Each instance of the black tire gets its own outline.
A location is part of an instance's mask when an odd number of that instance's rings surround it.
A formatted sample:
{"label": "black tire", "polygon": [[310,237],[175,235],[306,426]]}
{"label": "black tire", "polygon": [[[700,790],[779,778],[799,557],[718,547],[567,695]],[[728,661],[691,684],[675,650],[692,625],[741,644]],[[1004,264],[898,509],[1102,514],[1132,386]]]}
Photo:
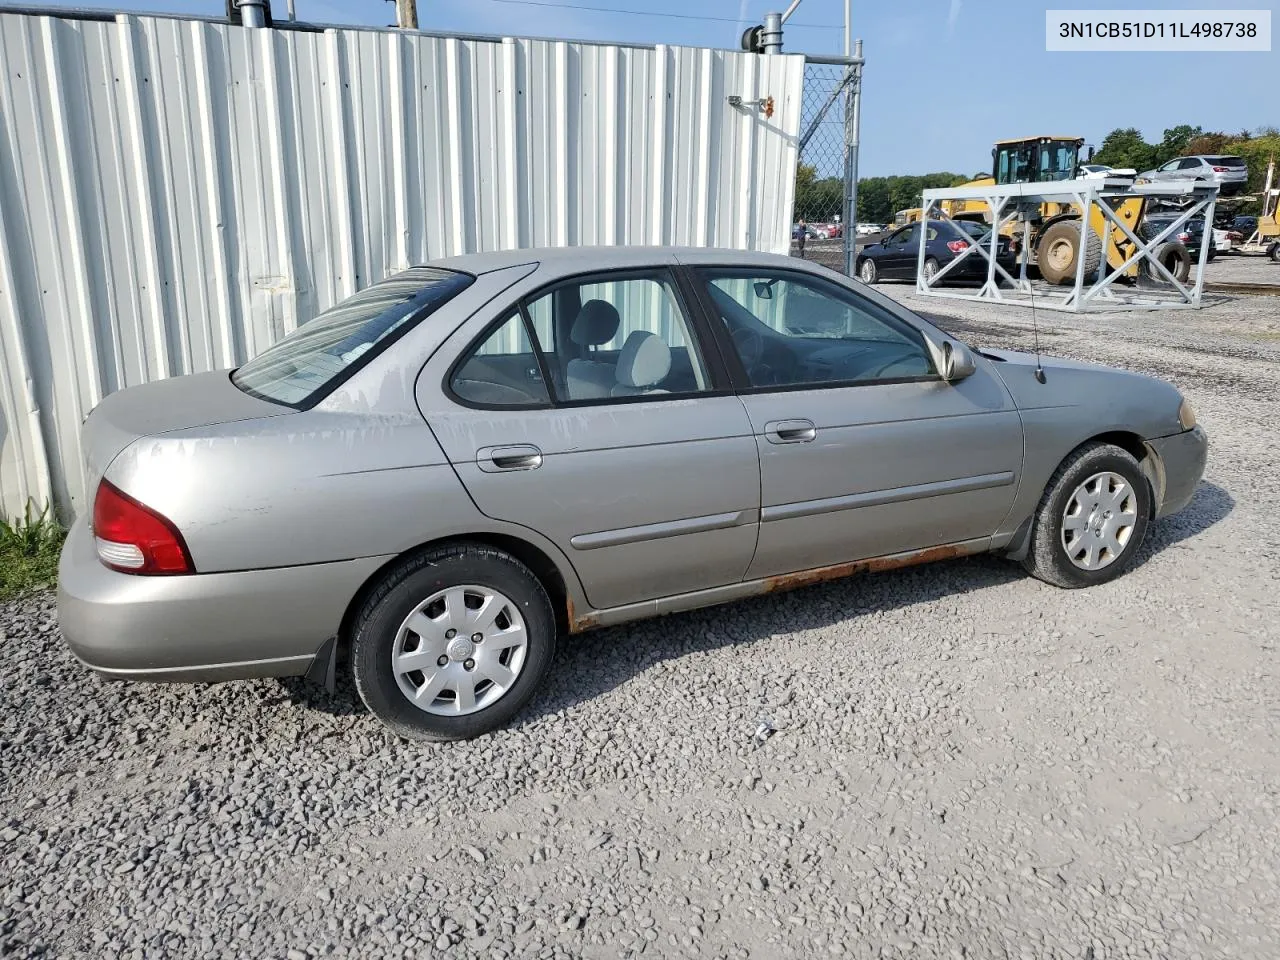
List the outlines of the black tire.
{"label": "black tire", "polygon": [[1271,260],[1275,262],[1280,262],[1280,242],[1275,242],[1268,248],[1268,254]]}
{"label": "black tire", "polygon": [[931,256],[925,259],[923,267],[923,278],[928,278],[937,274],[941,268],[937,259]]}
{"label": "black tire", "polygon": [[[1051,283],[1058,284],[1074,285],[1078,262],[1081,225],[1079,219],[1069,219],[1053,223],[1040,235],[1036,247],[1037,262],[1042,278]],[[1102,239],[1091,227],[1086,234],[1084,273],[1086,281],[1095,276],[1102,259]]]}
{"label": "black tire", "polygon": [[879,278],[878,268],[874,260],[870,258],[863,258],[857,262],[857,271],[859,279],[863,282],[869,285],[877,284]]}
{"label": "black tire", "polygon": [[[1029,549],[1021,564],[1032,576],[1056,586],[1069,589],[1096,585],[1110,581],[1121,574],[1131,565],[1143,542],[1150,518],[1152,496],[1149,484],[1138,463],[1130,453],[1115,445],[1091,441],[1079,447],[1067,457],[1050,479],[1032,522]],[[1084,569],[1072,561],[1063,540],[1063,519],[1070,500],[1080,485],[1103,471],[1115,473],[1124,479],[1133,492],[1135,519],[1119,554],[1098,569]]]}
{"label": "black tire", "polygon": [[[556,623],[548,595],[532,572],[512,556],[483,544],[459,543],[436,548],[406,559],[387,572],[356,614],[351,639],[351,665],[356,688],[369,710],[397,735],[412,740],[441,742],[474,738],[502,726],[525,706],[548,671],[556,645]],[[392,652],[400,626],[418,605],[442,589],[465,584],[483,585],[506,596],[524,617],[527,642],[524,663],[511,687],[491,705],[473,713],[454,716],[432,714],[414,705],[400,688],[392,668]]]}
{"label": "black tire", "polygon": [[[1155,252],[1156,259],[1181,283],[1186,282],[1189,278],[1192,262],[1191,255],[1185,245],[1178,241],[1168,241],[1160,245]],[[1167,283],[1163,275],[1154,270],[1144,258],[1141,269],[1147,278],[1155,281]]]}

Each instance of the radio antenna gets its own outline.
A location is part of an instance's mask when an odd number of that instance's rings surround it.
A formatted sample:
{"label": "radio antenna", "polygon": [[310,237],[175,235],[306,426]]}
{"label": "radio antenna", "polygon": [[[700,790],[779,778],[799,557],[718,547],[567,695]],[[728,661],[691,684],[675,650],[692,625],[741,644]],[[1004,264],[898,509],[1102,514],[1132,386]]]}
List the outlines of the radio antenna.
{"label": "radio antenna", "polygon": [[1035,306],[1035,297],[1034,282],[1030,284],[1031,302],[1031,308],[1033,328],[1034,348],[1036,359],[1036,366],[1034,372],[1035,379],[1042,384],[1046,383],[1046,378],[1041,361],[1038,333],[1038,325]]}
{"label": "radio antenna", "polygon": [[[1037,381],[1043,385],[1046,381],[1046,377],[1042,366],[1038,333],[1038,324],[1035,305],[1035,282],[1029,280],[1030,303],[1032,316],[1034,349],[1036,360],[1034,375]],[[1023,254],[1024,258],[1030,254],[1030,221],[1024,221],[1025,226],[1024,239],[1024,249]],[[1025,185],[1020,192],[1025,197]]]}

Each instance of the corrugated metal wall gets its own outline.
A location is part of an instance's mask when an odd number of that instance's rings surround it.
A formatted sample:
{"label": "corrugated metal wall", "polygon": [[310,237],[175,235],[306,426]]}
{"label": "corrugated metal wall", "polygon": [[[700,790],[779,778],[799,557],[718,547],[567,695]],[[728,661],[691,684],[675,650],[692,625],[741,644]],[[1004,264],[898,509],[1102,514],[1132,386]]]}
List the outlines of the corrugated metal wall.
{"label": "corrugated metal wall", "polygon": [[[544,245],[638,243],[715,245],[785,252],[788,247],[804,59],[674,47],[638,48],[527,40],[467,40],[371,30],[251,31],[212,22],[125,16],[108,23],[0,13],[0,506],[11,515],[31,499],[78,510],[83,506],[79,425],[92,406],[113,390],[159,378],[238,365],[345,295],[412,263],[466,251]],[[728,96],[775,98],[775,116],[728,105]]]}

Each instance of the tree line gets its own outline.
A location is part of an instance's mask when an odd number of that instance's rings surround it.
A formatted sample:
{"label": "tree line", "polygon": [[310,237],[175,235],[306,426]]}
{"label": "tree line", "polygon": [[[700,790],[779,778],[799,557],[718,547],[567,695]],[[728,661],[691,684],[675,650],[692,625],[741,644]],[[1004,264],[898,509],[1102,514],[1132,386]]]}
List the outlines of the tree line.
{"label": "tree line", "polygon": [[[1218,131],[1205,131],[1200,126],[1180,125],[1165,130],[1159,142],[1148,143],[1137,128],[1117,128],[1106,135],[1092,161],[1120,168],[1131,167],[1139,173],[1153,169],[1176,157],[1200,154],[1241,156],[1249,168],[1248,193],[1256,193],[1263,188],[1268,161],[1273,157],[1280,161],[1280,128],[1268,127],[1231,134]],[[920,206],[923,189],[954,186],[972,180],[975,176],[947,172],[925,174],[859,178],[857,216],[858,222],[889,223],[897,211]],[[843,179],[838,176],[818,177],[815,165],[800,163],[797,169],[795,195],[796,218],[812,223],[833,222],[843,211]],[[985,169],[976,176],[989,175]]]}
{"label": "tree line", "polygon": [[[896,211],[919,206],[923,189],[953,186],[971,180],[970,176],[948,172],[938,172],[930,174],[859,178],[857,213],[858,222],[891,223]],[[797,169],[795,197],[796,217],[810,223],[827,223],[843,212],[843,178],[836,176],[819,178],[813,165],[801,163]]]}

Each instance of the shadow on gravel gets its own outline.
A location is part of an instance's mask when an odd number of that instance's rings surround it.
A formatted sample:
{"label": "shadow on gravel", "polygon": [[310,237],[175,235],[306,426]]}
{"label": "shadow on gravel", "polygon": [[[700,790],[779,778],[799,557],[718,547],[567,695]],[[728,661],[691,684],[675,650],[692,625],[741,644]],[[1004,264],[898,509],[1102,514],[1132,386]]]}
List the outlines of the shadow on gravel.
{"label": "shadow on gravel", "polygon": [[1138,564],[1198,534],[1224,519],[1235,508],[1235,500],[1225,489],[1215,484],[1202,481],[1187,507],[1172,516],[1161,519],[1149,526],[1146,539],[1138,558]]}
{"label": "shadow on gravel", "polygon": [[[512,723],[518,726],[602,695],[661,662],[728,645],[746,645],[799,631],[823,629],[870,615],[1013,582],[1027,576],[1018,565],[995,555],[983,555],[900,570],[860,576],[710,608],[596,630],[562,639],[548,678],[529,706]],[[1225,518],[1235,506],[1234,497],[1216,484],[1202,482],[1187,509],[1150,526],[1139,563],[1196,535]],[[339,669],[334,694],[299,678],[280,679],[281,700],[339,717],[367,714],[347,670]]]}
{"label": "shadow on gravel", "polygon": [[801,631],[826,629],[871,615],[1013,582],[1027,576],[1017,564],[993,555],[982,555],[895,571],[871,574],[722,605],[579,634],[562,639],[545,686],[514,723],[529,722],[602,695],[661,662],[727,646],[745,646]]}
{"label": "shadow on gravel", "polygon": [[335,678],[336,690],[331,694],[323,686],[309,682],[300,677],[282,678],[278,681],[282,695],[279,702],[287,702],[338,717],[362,715],[368,713],[356,690],[349,671],[340,667]]}

